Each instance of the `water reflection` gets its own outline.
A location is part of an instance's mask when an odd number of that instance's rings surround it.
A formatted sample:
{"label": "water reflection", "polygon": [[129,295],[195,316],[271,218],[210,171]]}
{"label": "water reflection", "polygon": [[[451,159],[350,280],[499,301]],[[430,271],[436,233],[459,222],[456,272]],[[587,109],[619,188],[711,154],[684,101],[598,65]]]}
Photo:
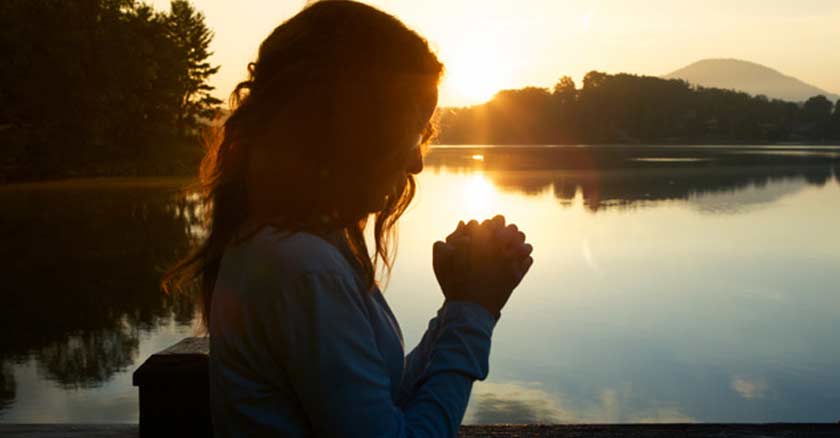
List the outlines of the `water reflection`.
{"label": "water reflection", "polygon": [[[419,338],[427,318],[438,305],[429,265],[429,243],[449,231],[451,224],[464,216],[482,218],[500,211],[522,226],[535,244],[535,266],[509,304],[495,334],[489,392],[477,385],[467,422],[525,421],[638,422],[701,421],[837,421],[833,408],[840,403],[840,351],[833,341],[839,318],[836,283],[840,280],[840,234],[833,232],[840,207],[835,158],[823,156],[786,166],[772,161],[736,164],[719,148],[708,161],[644,162],[618,163],[604,169],[553,168],[542,151],[509,162],[498,159],[511,151],[465,149],[434,151],[428,162],[429,174],[420,176],[418,202],[406,216],[400,238],[400,256],[387,295],[406,332],[407,345]],[[671,152],[660,148],[653,152],[661,158]],[[485,165],[471,158],[483,154]]]}
{"label": "water reflection", "polygon": [[657,402],[650,403],[648,407],[641,408],[635,403],[631,388],[627,387],[620,389],[604,389],[597,393],[595,397],[587,402],[578,404],[561,394],[553,394],[544,389],[545,384],[538,382],[512,382],[502,383],[482,382],[474,386],[470,404],[463,422],[471,424],[497,424],[501,423],[520,424],[600,423],[684,423],[697,421],[672,404]]}
{"label": "water reflection", "polygon": [[5,361],[0,361],[0,412],[10,406],[15,399],[16,391],[16,382],[13,375],[11,364]]}
{"label": "water reflection", "polygon": [[522,424],[545,424],[574,422],[578,419],[575,414],[565,409],[556,401],[552,395],[542,389],[540,382],[526,383],[517,382],[501,383],[484,382],[475,384],[473,390],[469,407],[465,415],[464,422],[471,424],[497,424],[501,423]]}
{"label": "water reflection", "polygon": [[[737,200],[724,200],[718,206],[706,199],[701,208],[718,213],[734,211],[749,204],[773,202],[796,188],[789,184],[767,190],[774,183],[803,181],[816,186],[824,186],[832,177],[840,178],[836,170],[840,164],[840,155],[798,150],[794,160],[782,150],[765,151],[760,155],[751,150],[735,151],[719,148],[693,150],[650,148],[574,148],[570,147],[540,148],[523,147],[519,148],[499,147],[495,148],[449,148],[433,149],[425,162],[432,172],[481,173],[501,190],[536,195],[550,190],[563,205],[570,205],[576,196],[581,196],[586,207],[594,212],[604,208],[641,206],[651,202],[673,200],[698,200],[710,194],[734,194],[758,188],[761,197],[739,196]],[[492,194],[491,187],[482,187],[483,179],[475,177],[468,183],[475,186],[475,199],[465,201],[472,204],[484,204]],[[704,155],[699,158],[687,155]]]}
{"label": "water reflection", "polygon": [[745,399],[757,399],[766,397],[768,394],[768,385],[765,378],[757,378],[738,376],[732,378],[732,389]]}
{"label": "water reflection", "polygon": [[0,190],[0,201],[8,213],[0,222],[0,234],[4,243],[0,251],[0,261],[4,266],[4,306],[0,307],[0,362],[3,370],[0,388],[0,406],[10,404],[15,396],[15,384],[10,364],[34,358],[40,375],[65,389],[96,387],[137,362],[140,335],[172,319],[181,324],[191,325],[194,317],[192,298],[184,296],[166,296],[160,293],[158,285],[161,268],[188,247],[195,218],[188,204],[176,191],[177,183],[149,184],[141,181],[138,185],[102,182],[77,182],[64,185],[56,183]]}
{"label": "water reflection", "polygon": [[109,378],[117,371],[132,365],[136,359],[139,343],[138,331],[130,327],[116,327],[118,328],[87,331],[69,337],[61,342],[52,342],[37,352],[39,371],[49,379],[68,389],[95,387]]}
{"label": "water reflection", "polygon": [[[499,327],[491,360],[491,381],[477,384],[466,418],[467,423],[735,421],[827,421],[840,400],[838,351],[824,342],[839,319],[836,302],[838,236],[830,231],[840,191],[840,159],[831,154],[739,153],[730,149],[460,148],[433,150],[427,160],[427,171],[420,175],[418,198],[402,223],[399,258],[387,295],[404,328],[408,345],[417,339],[440,301],[430,266],[430,243],[446,234],[458,219],[504,213],[528,229],[538,261]],[[146,180],[41,184],[0,188],[0,202],[9,214],[0,216],[0,262],[4,267],[4,306],[0,306],[0,417],[18,421],[136,421],[136,394],[126,374],[149,354],[179,339],[195,322],[194,302],[189,296],[164,296],[157,287],[162,269],[203,234],[195,201],[176,192],[182,181]],[[108,412],[108,417],[94,417],[92,412]]]}

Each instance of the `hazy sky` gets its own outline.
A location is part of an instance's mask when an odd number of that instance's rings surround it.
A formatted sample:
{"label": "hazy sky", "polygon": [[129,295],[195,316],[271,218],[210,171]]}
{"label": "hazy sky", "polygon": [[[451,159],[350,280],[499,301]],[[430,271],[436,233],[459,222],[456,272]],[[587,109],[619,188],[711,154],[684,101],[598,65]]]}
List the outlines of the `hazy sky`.
{"label": "hazy sky", "polygon": [[[429,39],[447,66],[448,74],[441,91],[441,105],[466,105],[486,99],[499,88],[516,88],[527,85],[552,86],[561,75],[571,75],[577,82],[589,70],[663,75],[703,58],[737,58],[760,63],[834,93],[840,92],[840,0],[463,0],[370,0],[365,1],[395,15]],[[305,0],[191,0],[206,15],[208,24],[215,32],[213,61],[223,67],[213,81],[218,96],[225,97],[244,76],[246,64],[254,58],[259,44],[273,28],[302,9]],[[168,8],[168,0],[152,0],[158,8]]]}

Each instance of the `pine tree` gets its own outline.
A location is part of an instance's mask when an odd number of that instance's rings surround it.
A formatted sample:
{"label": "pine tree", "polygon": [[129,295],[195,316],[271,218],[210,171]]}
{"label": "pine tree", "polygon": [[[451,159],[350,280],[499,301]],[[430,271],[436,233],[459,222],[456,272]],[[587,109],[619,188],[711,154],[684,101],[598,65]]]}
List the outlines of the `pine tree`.
{"label": "pine tree", "polygon": [[219,70],[219,66],[212,66],[207,59],[213,54],[208,50],[214,33],[207,27],[203,13],[197,12],[188,0],[172,0],[170,13],[165,17],[168,36],[180,54],[176,59],[183,63],[180,76],[177,82],[177,88],[180,105],[176,123],[176,130],[182,138],[191,138],[196,136],[207,121],[214,118],[219,108],[220,100],[213,97],[211,93],[214,88],[207,83],[208,79]]}

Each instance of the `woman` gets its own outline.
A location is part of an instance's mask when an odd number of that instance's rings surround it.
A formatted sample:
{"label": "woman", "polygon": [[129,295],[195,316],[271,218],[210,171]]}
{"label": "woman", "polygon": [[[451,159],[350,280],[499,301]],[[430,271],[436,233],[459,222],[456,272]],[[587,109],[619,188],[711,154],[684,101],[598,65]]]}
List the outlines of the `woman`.
{"label": "woman", "polygon": [[[446,300],[418,346],[405,358],[400,328],[377,286],[375,276],[377,261],[391,269],[390,236],[416,190],[413,175],[423,170],[422,155],[433,131],[430,119],[437,103],[437,87],[443,68],[424,40],[393,17],[368,6],[350,1],[316,2],[275,29],[260,47],[257,61],[249,65],[249,79],[237,86],[232,97],[233,110],[220,139],[201,164],[209,233],[195,252],[166,275],[167,288],[199,280],[203,301],[203,316],[210,333],[210,380],[213,423],[215,436],[456,436],[474,380],[486,378],[491,333],[502,307],[533,261],[524,235],[498,215],[493,221],[463,223],[446,239],[433,246],[433,268]],[[369,256],[363,229],[373,215],[374,257]]]}

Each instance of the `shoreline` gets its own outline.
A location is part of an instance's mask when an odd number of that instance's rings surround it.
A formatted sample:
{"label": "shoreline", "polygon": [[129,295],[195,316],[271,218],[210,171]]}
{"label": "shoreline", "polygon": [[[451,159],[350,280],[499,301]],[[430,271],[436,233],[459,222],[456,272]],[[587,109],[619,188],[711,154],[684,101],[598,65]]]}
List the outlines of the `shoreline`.
{"label": "shoreline", "polygon": [[[430,168],[436,166],[435,159],[440,160],[441,155],[475,152],[480,153],[470,159],[484,162],[484,153],[501,154],[508,158],[524,159],[528,157],[511,154],[521,151],[529,151],[542,154],[557,154],[569,158],[578,158],[588,150],[612,163],[601,161],[597,163],[602,169],[583,166],[580,170],[611,170],[621,168],[636,169],[645,161],[667,162],[670,154],[675,161],[686,161],[685,154],[698,154],[706,153],[723,157],[729,152],[743,152],[737,155],[755,155],[751,158],[734,163],[729,156],[721,166],[737,164],[750,165],[796,166],[804,164],[792,157],[809,157],[834,162],[840,158],[840,145],[786,144],[740,145],[661,145],[655,144],[641,145],[604,144],[568,145],[538,145],[518,144],[512,145],[449,144],[445,145],[430,145],[427,155],[427,164]],[[92,174],[60,175],[38,178],[7,178],[0,176],[0,189],[51,188],[70,188],[79,189],[96,187],[102,181],[109,181],[109,187],[153,188],[179,185],[186,186],[198,180],[195,173],[184,173],[164,174],[150,173],[146,175],[103,175]],[[615,166],[615,162],[631,159],[633,151],[642,155],[634,165]],[[788,155],[791,162],[779,162],[778,157]],[[695,157],[692,161],[707,162],[715,160]],[[649,155],[654,152],[658,153],[652,159]],[[575,168],[560,166],[568,171]]]}
{"label": "shoreline", "polygon": [[37,189],[41,190],[58,189],[91,189],[110,188],[114,189],[125,188],[146,188],[150,189],[167,188],[174,188],[185,189],[196,179],[186,176],[133,176],[129,177],[113,176],[83,176],[59,177],[46,179],[13,181],[0,183],[0,192],[7,190]]}
{"label": "shoreline", "polygon": [[[783,437],[807,436],[813,438],[836,437],[840,430],[840,424],[836,423],[678,423],[649,424],[634,423],[630,424],[563,424],[559,425],[535,424],[461,425],[459,438],[490,438],[511,437],[530,438],[553,437],[567,437],[612,438],[617,437],[640,438],[663,438],[677,436],[687,438],[708,438],[724,436],[734,438]],[[0,423],[0,435],[11,438],[51,437],[94,438],[121,438],[136,437],[141,434],[139,424],[28,424]]]}

